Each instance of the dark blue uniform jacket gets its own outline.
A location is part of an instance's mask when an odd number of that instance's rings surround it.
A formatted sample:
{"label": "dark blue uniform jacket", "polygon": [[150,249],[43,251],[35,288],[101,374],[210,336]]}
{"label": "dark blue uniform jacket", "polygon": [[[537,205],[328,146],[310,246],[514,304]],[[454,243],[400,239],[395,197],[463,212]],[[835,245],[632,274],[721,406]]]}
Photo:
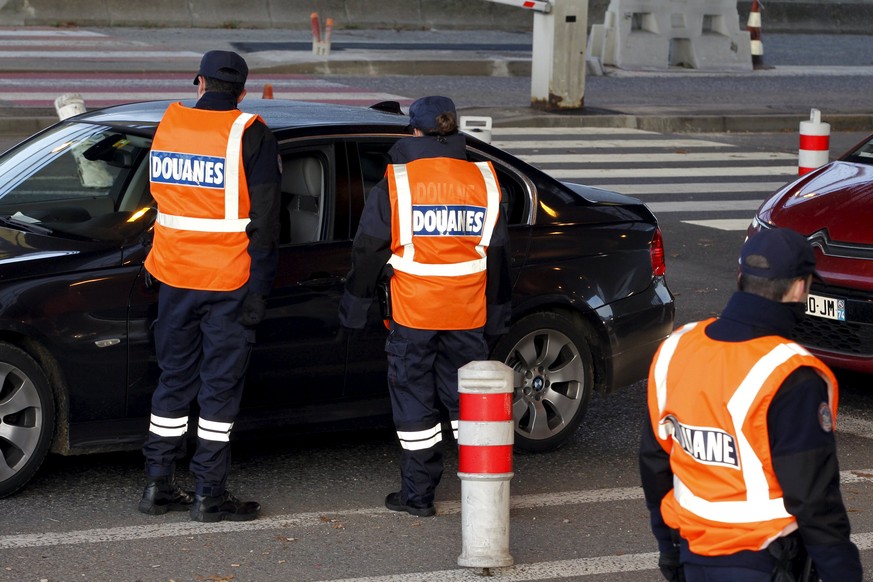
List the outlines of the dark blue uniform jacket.
{"label": "dark blue uniform jacket", "polygon": [[[786,509],[797,518],[800,536],[823,581],[862,581],[862,569],[857,548],[850,541],[850,526],[839,488],[839,474],[834,433],[823,428],[819,420],[819,406],[828,400],[826,383],[811,368],[802,367],[787,378],[772,401],[767,416],[774,470],[783,490]],[[732,296],[720,317],[706,328],[707,336],[717,341],[738,342],[768,335],[790,336],[803,306],[798,304],[777,303],[749,293],[737,292]],[[670,530],[663,522],[660,511],[660,501],[673,486],[669,457],[658,444],[648,418],[643,427],[640,455],[640,468],[646,502],[651,514],[651,524],[661,552],[669,552],[671,548]],[[707,557],[692,553],[683,540],[680,547],[681,562],[713,566],[735,566],[770,571],[774,563],[768,551],[744,551],[729,556]]]}

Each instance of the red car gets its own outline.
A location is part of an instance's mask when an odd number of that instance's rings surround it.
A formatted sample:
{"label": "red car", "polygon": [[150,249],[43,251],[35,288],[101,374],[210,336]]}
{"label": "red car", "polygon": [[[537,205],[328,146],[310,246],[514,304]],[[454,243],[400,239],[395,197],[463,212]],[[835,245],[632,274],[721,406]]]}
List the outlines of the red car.
{"label": "red car", "polygon": [[795,339],[833,367],[873,374],[873,225],[873,134],[837,160],[804,175],[779,190],[760,206],[749,228],[750,235],[762,229],[773,227],[788,227],[806,236],[815,249],[817,260],[817,270],[824,281],[813,281],[806,314],[796,329]]}

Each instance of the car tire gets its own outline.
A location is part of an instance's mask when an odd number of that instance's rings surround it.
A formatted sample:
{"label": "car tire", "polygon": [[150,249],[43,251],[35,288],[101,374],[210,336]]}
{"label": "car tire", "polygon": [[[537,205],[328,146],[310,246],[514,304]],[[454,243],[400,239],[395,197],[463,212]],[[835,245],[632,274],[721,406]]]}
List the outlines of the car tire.
{"label": "car tire", "polygon": [[514,370],[513,412],[515,421],[515,448],[528,452],[543,452],[555,449],[566,443],[578,429],[588,407],[593,389],[594,373],[588,328],[580,317],[564,312],[541,312],[524,317],[514,324],[495,346],[491,358],[502,361]]}
{"label": "car tire", "polygon": [[10,495],[27,483],[40,467],[49,450],[54,432],[56,408],[51,388],[44,371],[32,357],[17,347],[0,343],[0,498]]}

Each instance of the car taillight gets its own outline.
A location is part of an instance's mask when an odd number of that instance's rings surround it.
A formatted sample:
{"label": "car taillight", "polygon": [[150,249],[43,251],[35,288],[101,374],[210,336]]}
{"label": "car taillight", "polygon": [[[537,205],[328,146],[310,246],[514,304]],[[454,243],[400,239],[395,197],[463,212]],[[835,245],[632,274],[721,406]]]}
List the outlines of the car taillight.
{"label": "car taillight", "polygon": [[663,276],[666,271],[665,254],[662,234],[660,228],[656,228],[653,238],[650,244],[650,254],[652,266],[652,271],[654,276]]}

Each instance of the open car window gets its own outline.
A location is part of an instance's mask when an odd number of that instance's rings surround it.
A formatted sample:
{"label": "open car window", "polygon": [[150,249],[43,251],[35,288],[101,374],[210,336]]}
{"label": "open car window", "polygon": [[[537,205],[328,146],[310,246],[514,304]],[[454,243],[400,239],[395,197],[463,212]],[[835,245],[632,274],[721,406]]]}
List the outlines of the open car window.
{"label": "open car window", "polygon": [[[527,178],[498,160],[488,156],[477,150],[468,147],[467,153],[469,161],[490,161],[497,173],[501,191],[501,202],[509,226],[529,224],[533,186]],[[383,178],[387,166],[390,162],[388,151],[395,141],[363,141],[358,144],[358,154],[360,162],[360,169],[365,197],[369,190]]]}
{"label": "open car window", "polygon": [[122,240],[147,226],[147,219],[152,216],[146,162],[150,139],[126,133],[112,127],[74,122],[61,125],[12,150],[0,165],[0,216],[6,219],[6,225],[29,224],[47,234],[95,240]]}

